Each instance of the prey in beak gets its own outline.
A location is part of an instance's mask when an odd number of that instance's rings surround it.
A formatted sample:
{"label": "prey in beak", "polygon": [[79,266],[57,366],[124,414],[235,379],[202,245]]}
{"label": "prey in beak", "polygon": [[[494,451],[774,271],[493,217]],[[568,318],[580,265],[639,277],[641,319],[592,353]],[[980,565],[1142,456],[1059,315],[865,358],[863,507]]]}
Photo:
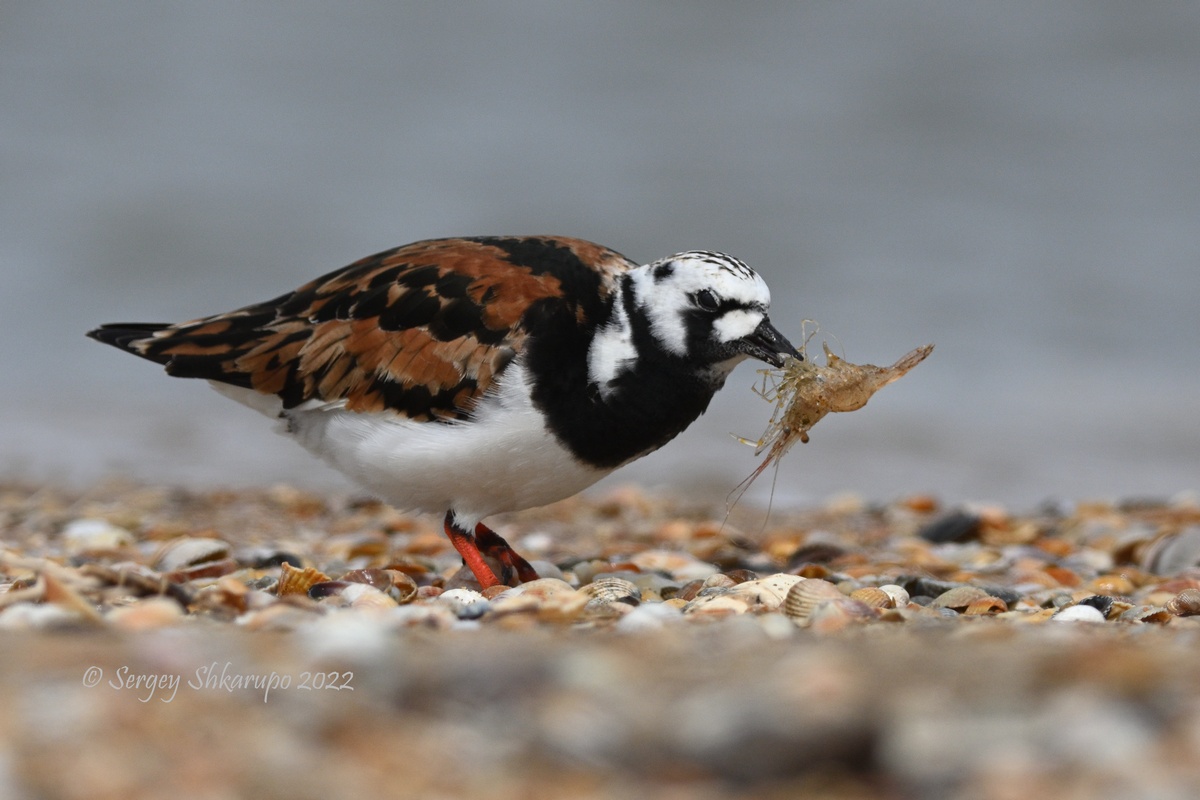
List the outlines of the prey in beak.
{"label": "prey in beak", "polygon": [[773,326],[768,318],[764,317],[762,321],[752,333],[738,341],[739,351],[779,369],[783,367],[787,356],[802,361],[804,356],[786,337]]}

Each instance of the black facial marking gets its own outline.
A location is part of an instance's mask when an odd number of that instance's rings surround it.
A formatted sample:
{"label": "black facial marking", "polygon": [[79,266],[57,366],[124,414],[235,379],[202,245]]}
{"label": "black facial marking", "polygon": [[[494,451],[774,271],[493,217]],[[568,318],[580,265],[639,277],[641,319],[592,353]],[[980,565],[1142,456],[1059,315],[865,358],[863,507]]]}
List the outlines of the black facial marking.
{"label": "black facial marking", "polygon": [[660,282],[671,276],[674,271],[674,262],[666,262],[656,267],[653,271],[653,278],[655,282]]}
{"label": "black facial marking", "polygon": [[697,370],[693,362],[665,351],[654,337],[646,313],[632,301],[632,278],[624,276],[617,302],[623,302],[630,319],[632,340],[639,356],[629,370],[619,373],[602,394],[589,385],[587,354],[593,331],[584,331],[561,310],[548,303],[530,318],[530,338],[525,353],[525,362],[533,379],[532,395],[534,404],[546,415],[550,429],[577,457],[596,466],[611,468],[656,449],[670,441],[705,411],[719,385]]}

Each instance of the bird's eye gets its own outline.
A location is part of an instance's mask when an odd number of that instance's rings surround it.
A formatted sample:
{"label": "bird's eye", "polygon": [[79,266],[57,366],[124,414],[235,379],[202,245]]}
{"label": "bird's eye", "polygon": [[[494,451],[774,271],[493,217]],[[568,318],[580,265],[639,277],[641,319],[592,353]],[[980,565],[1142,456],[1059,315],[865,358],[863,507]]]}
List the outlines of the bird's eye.
{"label": "bird's eye", "polygon": [[699,308],[708,312],[716,312],[719,308],[719,304],[716,296],[711,290],[705,289],[697,293],[695,297],[695,301]]}

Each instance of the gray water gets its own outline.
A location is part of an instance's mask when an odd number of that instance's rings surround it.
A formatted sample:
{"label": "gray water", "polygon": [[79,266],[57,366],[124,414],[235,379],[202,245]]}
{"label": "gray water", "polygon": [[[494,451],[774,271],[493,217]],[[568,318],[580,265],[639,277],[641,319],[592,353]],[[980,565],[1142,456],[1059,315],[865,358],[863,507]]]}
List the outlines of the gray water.
{"label": "gray water", "polygon": [[[191,485],[259,485],[288,479],[319,488],[341,481],[254,415],[196,383],[167,378],[155,367],[82,338],[100,321],[185,319],[268,298],[353,259],[410,240],[455,234],[556,233],[591,238],[643,261],[693,247],[728,251],[754,265],[772,285],[776,324],[797,337],[805,318],[818,320],[851,360],[887,363],[918,344],[936,342],[933,357],[858,413],[826,418],[777,473],[776,502],[809,502],[848,490],[879,500],[911,492],[1027,506],[1045,499],[1162,496],[1200,489],[1200,327],[1200,4],[1144,2],[658,2],[450,4],[417,3],[7,2],[0,16],[0,339],[3,355],[0,473],[28,480],[88,481],[119,474]],[[755,368],[741,366],[706,416],[669,447],[610,478],[723,496],[758,463],[729,433],[757,436],[771,409],[751,393]],[[768,474],[750,494],[762,501],[771,487]]]}

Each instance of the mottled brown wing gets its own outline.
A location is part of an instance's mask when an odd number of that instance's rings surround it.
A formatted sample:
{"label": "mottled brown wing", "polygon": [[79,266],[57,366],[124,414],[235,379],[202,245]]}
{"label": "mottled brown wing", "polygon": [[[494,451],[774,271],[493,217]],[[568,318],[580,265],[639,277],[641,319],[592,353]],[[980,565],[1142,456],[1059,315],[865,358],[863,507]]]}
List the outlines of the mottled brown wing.
{"label": "mottled brown wing", "polygon": [[308,283],[290,294],[236,311],[176,325],[106,325],[89,335],[165,365],[169,374],[215,380],[279,396],[285,409],[308,403],[337,404],[358,412],[393,411],[418,420],[464,418],[522,347],[527,335],[523,323],[529,309],[540,302],[568,304],[580,325],[600,314],[619,274],[635,265],[618,253],[586,241],[561,237],[482,237],[422,241],[374,255]]}

